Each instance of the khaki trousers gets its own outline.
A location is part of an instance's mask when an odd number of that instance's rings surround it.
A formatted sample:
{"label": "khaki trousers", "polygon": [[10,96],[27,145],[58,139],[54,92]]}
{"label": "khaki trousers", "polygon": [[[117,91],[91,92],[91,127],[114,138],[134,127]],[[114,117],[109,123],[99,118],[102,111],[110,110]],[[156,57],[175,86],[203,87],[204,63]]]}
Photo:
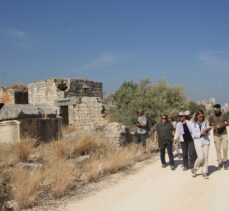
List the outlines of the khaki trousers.
{"label": "khaki trousers", "polygon": [[208,162],[209,146],[211,145],[207,144],[204,144],[204,145],[200,143],[195,143],[195,147],[197,155],[197,158],[194,165],[194,168],[197,169],[200,167],[202,167],[202,173],[207,174],[208,172]]}
{"label": "khaki trousers", "polygon": [[[226,162],[228,158],[228,138],[227,134],[219,136],[214,136],[214,142],[216,151],[217,159],[217,160],[219,164],[223,162]],[[222,146],[223,154],[223,158],[222,160],[221,153],[221,148]]]}

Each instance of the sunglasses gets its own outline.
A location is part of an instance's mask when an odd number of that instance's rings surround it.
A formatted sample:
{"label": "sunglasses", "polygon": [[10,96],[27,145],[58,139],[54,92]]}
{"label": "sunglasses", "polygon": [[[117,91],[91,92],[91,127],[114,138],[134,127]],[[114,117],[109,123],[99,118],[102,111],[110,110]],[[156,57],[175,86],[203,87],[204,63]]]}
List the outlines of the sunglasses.
{"label": "sunglasses", "polygon": [[164,117],[163,117],[160,119],[168,119]]}
{"label": "sunglasses", "polygon": [[202,115],[198,116],[198,118],[205,118],[203,117],[205,116]]}

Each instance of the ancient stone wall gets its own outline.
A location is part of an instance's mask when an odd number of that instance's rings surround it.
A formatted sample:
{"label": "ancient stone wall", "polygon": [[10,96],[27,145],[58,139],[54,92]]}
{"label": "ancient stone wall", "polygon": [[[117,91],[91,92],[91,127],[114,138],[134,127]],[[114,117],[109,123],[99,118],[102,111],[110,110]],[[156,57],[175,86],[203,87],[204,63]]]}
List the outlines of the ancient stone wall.
{"label": "ancient stone wall", "polygon": [[45,80],[37,81],[28,85],[29,100],[29,104],[38,105],[45,105],[56,106],[58,109],[58,114],[62,116],[63,120],[63,124],[70,125],[74,125],[77,129],[90,130],[94,128],[99,124],[104,121],[102,114],[103,106],[101,101],[103,93],[102,83],[87,80],[59,78],[60,79],[49,79]]}
{"label": "ancient stone wall", "polygon": [[75,122],[72,123],[74,124],[76,128],[80,129],[87,130],[87,131],[95,129],[95,127],[98,127],[98,125],[101,125],[105,123],[105,121],[103,117],[101,112],[103,108],[103,106],[100,98],[92,97],[82,97],[81,99],[81,103],[75,105],[69,106],[69,115],[70,117],[75,116],[73,117],[75,118],[70,120]]}
{"label": "ancient stone wall", "polygon": [[20,135],[22,138],[25,137],[30,137],[35,138],[39,141],[46,142],[53,140],[57,140],[61,138],[62,136],[62,119],[59,117],[55,118],[30,118],[20,119]]}
{"label": "ancient stone wall", "polygon": [[102,83],[87,80],[59,78],[60,79],[49,79],[45,80],[37,81],[28,85],[29,99],[29,104],[39,105],[43,104],[50,105],[56,105],[56,100],[72,97],[85,97],[83,96],[92,97],[102,97],[103,93],[103,90]]}
{"label": "ancient stone wall", "polygon": [[65,97],[81,96],[96,97],[101,97],[102,99],[103,94],[103,90],[102,83],[98,82],[91,81],[87,80],[79,80],[71,79],[70,82],[70,89],[66,92],[65,93]]}
{"label": "ancient stone wall", "polygon": [[64,92],[58,89],[54,79],[46,79],[48,80],[43,80],[37,81],[28,85],[29,104],[38,105],[52,105],[54,106],[57,99],[64,97]]}
{"label": "ancient stone wall", "polygon": [[14,94],[14,90],[12,89],[8,89],[0,88],[0,103],[9,104],[14,104],[15,102]]}

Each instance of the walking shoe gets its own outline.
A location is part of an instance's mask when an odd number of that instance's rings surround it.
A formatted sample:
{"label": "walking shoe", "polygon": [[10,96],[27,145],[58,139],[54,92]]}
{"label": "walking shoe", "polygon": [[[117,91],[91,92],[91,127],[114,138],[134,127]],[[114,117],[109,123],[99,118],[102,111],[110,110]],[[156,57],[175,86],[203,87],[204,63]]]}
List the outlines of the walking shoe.
{"label": "walking shoe", "polygon": [[218,163],[220,164],[216,167],[218,169],[216,170],[220,170],[223,166],[223,163]]}
{"label": "walking shoe", "polygon": [[166,166],[166,164],[162,164],[162,168],[165,168]]}
{"label": "walking shoe", "polygon": [[183,170],[184,171],[188,170],[188,167],[184,167]]}
{"label": "walking shoe", "polygon": [[224,163],[223,161],[224,170],[228,170],[228,166],[226,160]]}
{"label": "walking shoe", "polygon": [[191,171],[192,173],[192,177],[196,177],[196,172],[197,170],[193,168]]}
{"label": "walking shoe", "polygon": [[175,170],[175,166],[173,165],[170,166],[171,170]]}
{"label": "walking shoe", "polygon": [[205,173],[204,172],[203,176],[206,180],[207,179],[209,178],[207,174]]}

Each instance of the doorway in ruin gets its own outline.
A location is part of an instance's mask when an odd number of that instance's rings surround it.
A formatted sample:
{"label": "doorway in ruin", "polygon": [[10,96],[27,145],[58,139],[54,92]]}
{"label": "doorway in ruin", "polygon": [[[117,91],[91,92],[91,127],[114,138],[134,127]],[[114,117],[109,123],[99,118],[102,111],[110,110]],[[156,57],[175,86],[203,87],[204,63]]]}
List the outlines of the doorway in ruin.
{"label": "doorway in ruin", "polygon": [[0,110],[4,105],[4,103],[0,103]]}
{"label": "doorway in ruin", "polygon": [[68,106],[60,106],[60,115],[62,118],[62,122],[63,126],[69,125],[69,120],[68,116],[69,112],[68,110]]}
{"label": "doorway in ruin", "polygon": [[15,100],[15,104],[28,104],[28,91],[16,91],[14,94]]}

